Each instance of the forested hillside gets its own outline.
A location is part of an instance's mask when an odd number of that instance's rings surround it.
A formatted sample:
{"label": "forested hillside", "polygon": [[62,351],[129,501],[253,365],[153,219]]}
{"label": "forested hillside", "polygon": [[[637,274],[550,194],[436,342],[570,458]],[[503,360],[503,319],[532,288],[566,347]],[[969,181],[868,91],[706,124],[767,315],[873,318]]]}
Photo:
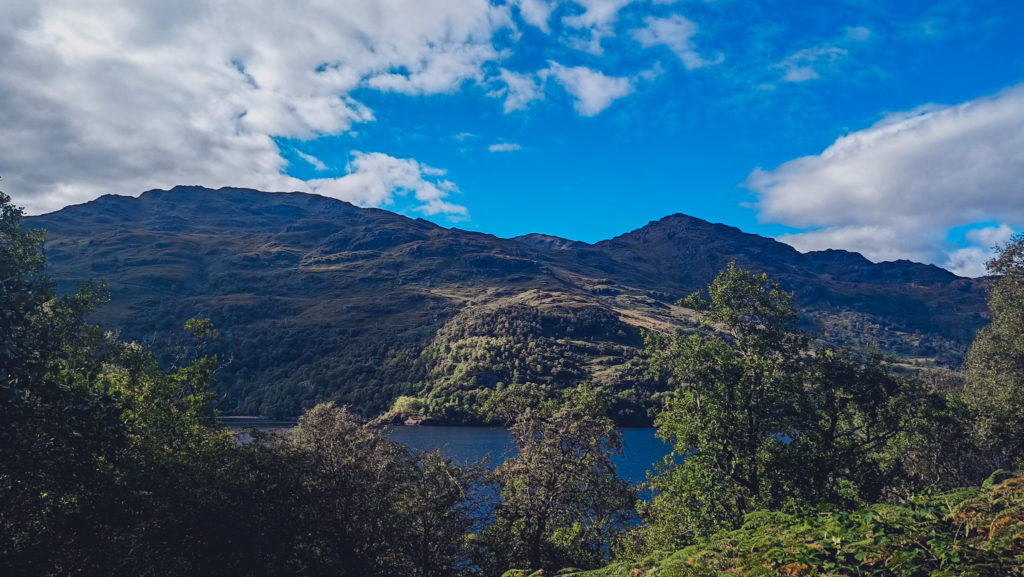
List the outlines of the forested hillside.
{"label": "forested hillside", "polygon": [[180,351],[180,326],[190,317],[209,317],[222,334],[212,350],[229,362],[215,375],[216,406],[230,414],[295,415],[323,399],[338,400],[367,415],[381,412],[399,395],[415,396],[430,416],[456,421],[473,418],[467,408],[497,383],[538,382],[563,387],[591,381],[614,394],[617,420],[639,423],[650,419],[650,398],[665,387],[647,375],[639,358],[643,332],[691,331],[695,325],[693,311],[674,303],[704,286],[731,261],[752,271],[767,272],[795,295],[800,327],[828,343],[880,348],[912,365],[959,365],[976,330],[985,324],[985,281],[960,278],[939,268],[902,261],[875,264],[854,253],[836,251],[802,254],[779,242],[682,215],[670,216],[631,233],[592,245],[538,234],[503,240],[309,194],[180,187],[167,191],[150,191],[137,198],[110,196],[27,220],[27,226],[45,228],[50,272],[64,292],[90,277],[107,283],[113,299],[92,317],[106,328],[152,347],[166,363]]}

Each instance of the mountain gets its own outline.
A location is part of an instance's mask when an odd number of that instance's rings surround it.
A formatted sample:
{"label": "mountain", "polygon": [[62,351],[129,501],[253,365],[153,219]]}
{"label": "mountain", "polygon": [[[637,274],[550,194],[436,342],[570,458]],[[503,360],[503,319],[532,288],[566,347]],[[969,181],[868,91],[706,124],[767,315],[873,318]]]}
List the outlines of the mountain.
{"label": "mountain", "polygon": [[824,342],[878,347],[913,364],[958,365],[976,330],[984,325],[986,281],[961,278],[940,268],[905,261],[873,263],[858,254],[833,250],[803,254],[777,241],[683,215],[673,215],[616,238],[591,244],[536,233],[506,240],[304,193],[272,193],[230,188],[179,187],[146,192],[137,198],[110,196],[26,220],[27,226],[46,228],[49,269],[64,291],[91,277],[107,281],[113,300],[95,315],[98,323],[160,351],[168,364],[183,341],[182,325],[190,317],[210,317],[222,333],[213,350],[227,363],[214,382],[220,408],[230,414],[294,415],[322,399],[335,399],[368,414],[384,411],[398,394],[417,397],[417,410],[451,422],[468,419],[473,405],[497,383],[518,380],[567,385],[585,380],[615,391],[617,417],[624,422],[645,421],[650,399],[664,386],[647,376],[639,355],[645,331],[693,330],[695,314],[673,303],[704,286],[729,262],[769,275],[794,293],[804,329]]}

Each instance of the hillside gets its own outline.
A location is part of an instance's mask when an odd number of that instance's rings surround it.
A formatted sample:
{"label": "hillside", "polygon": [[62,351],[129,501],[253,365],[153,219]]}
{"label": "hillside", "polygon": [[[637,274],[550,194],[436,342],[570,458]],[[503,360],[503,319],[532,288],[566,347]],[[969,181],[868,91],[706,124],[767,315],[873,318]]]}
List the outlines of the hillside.
{"label": "hillside", "polygon": [[693,312],[673,305],[676,300],[705,286],[728,261],[768,274],[794,292],[804,328],[824,341],[878,347],[911,363],[957,365],[984,318],[985,282],[958,277],[937,267],[907,262],[872,263],[855,253],[831,251],[804,254],[776,241],[682,215],[673,215],[613,239],[591,244],[535,234],[510,239],[438,226],[429,222],[308,194],[180,187],[146,192],[137,198],[110,196],[27,220],[27,226],[46,228],[50,272],[64,289],[90,277],[107,281],[113,300],[96,315],[96,322],[164,352],[164,361],[172,363],[185,319],[209,316],[222,333],[214,348],[227,363],[214,384],[221,410],[237,414],[294,415],[321,399],[334,398],[366,414],[380,413],[400,393],[421,397],[434,415],[453,421],[465,419],[476,397],[497,383],[526,380],[565,385],[586,380],[615,390],[622,422],[642,422],[659,384],[648,380],[639,357],[643,331],[686,330],[694,326]]}

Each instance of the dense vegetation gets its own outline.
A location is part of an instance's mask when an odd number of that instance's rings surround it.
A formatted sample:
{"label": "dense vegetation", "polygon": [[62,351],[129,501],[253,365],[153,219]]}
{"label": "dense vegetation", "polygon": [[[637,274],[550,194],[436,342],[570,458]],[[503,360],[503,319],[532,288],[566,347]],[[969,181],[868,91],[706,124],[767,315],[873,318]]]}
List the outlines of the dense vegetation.
{"label": "dense vegetation", "polygon": [[1024,477],[1010,477],[997,473],[984,486],[920,495],[899,504],[878,504],[855,510],[795,513],[760,511],[747,514],[741,528],[717,532],[674,551],[659,551],[636,559],[615,563],[594,571],[565,573],[581,577],[710,577],[741,575],[772,577],[853,576],[940,577],[950,576],[1005,577],[1024,575]]}
{"label": "dense vegetation", "polygon": [[[437,453],[412,454],[344,407],[325,403],[310,408],[287,435],[258,434],[245,444],[219,425],[208,383],[225,361],[208,353],[219,332],[207,318],[184,323],[189,339],[162,366],[150,352],[87,323],[86,316],[106,298],[102,287],[90,283],[61,298],[43,268],[42,233],[21,228],[21,212],[0,194],[0,575],[473,575],[592,570],[594,575],[974,575],[998,577],[1024,574],[1024,479],[992,470],[1024,468],[1022,300],[1024,236],[1015,237],[992,263],[991,327],[978,334],[963,375],[933,374],[927,379],[900,374],[882,357],[811,343],[797,327],[792,295],[767,278],[732,266],[683,304],[701,314],[696,333],[647,337],[647,363],[669,392],[655,424],[674,449],[644,487],[649,499],[641,501],[617,475],[610,455],[622,449],[611,411],[621,399],[604,387],[580,385],[568,390],[542,378],[553,370],[575,370],[538,350],[536,359],[495,356],[521,376],[481,391],[461,409],[507,425],[519,452],[495,469],[456,466]],[[547,325],[525,311],[510,322],[510,336],[529,335]],[[432,401],[407,395],[399,404],[412,410]],[[462,390],[457,372],[451,374],[453,389]]]}
{"label": "dense vegetation", "polygon": [[708,300],[695,293],[686,303],[703,313],[705,330],[691,336],[650,335],[653,367],[670,373],[678,388],[656,420],[660,436],[674,444],[676,457],[685,457],[679,465],[672,463],[650,481],[657,495],[645,508],[650,515],[649,539],[659,546],[677,546],[726,526],[737,525],[747,512],[824,505],[850,507],[899,497],[928,483],[957,482],[966,465],[952,449],[958,441],[955,402],[927,389],[919,379],[896,374],[878,354],[862,360],[849,350],[824,347],[808,352],[808,340],[794,325],[796,315],[789,295],[766,278],[729,266],[708,288]]}
{"label": "dense vegetation", "polygon": [[508,239],[438,226],[425,221],[309,194],[178,187],[168,191],[152,190],[135,198],[111,196],[26,220],[28,226],[46,228],[48,268],[62,294],[72,293],[77,280],[100,277],[109,285],[110,301],[89,318],[126,339],[142,343],[169,367],[182,342],[181,325],[191,317],[211,318],[221,335],[207,346],[223,365],[210,385],[216,407],[226,414],[295,417],[322,401],[335,401],[368,418],[388,410],[399,395],[419,399],[420,417],[456,423],[476,421],[480,396],[500,383],[532,382],[566,390],[588,382],[612,396],[612,417],[621,424],[651,424],[668,385],[647,376],[642,332],[694,331],[696,314],[676,300],[706,286],[733,259],[740,268],[766,273],[794,295],[800,327],[832,346],[882,350],[910,366],[960,366],[976,331],[984,325],[986,279],[963,279],[937,267],[907,262],[872,263],[857,253],[830,251],[803,254],[778,241],[677,214],[616,238],[592,244],[536,235]]}
{"label": "dense vegetation", "polygon": [[500,500],[495,507],[493,523],[483,531],[482,537],[492,556],[490,562],[481,564],[482,569],[525,565],[535,567],[595,566],[607,559],[609,541],[627,528],[635,516],[633,509],[636,496],[626,482],[617,477],[610,453],[621,453],[620,433],[606,414],[608,410],[607,399],[594,389],[584,388],[565,393],[562,399],[553,398],[544,388],[514,385],[489,398],[487,410],[498,415],[507,424],[518,451],[495,470],[493,477],[500,489]]}
{"label": "dense vegetation", "polygon": [[217,336],[209,321],[195,320],[186,325],[196,338],[196,347],[177,356],[181,363],[165,371],[137,344],[121,343],[82,320],[103,299],[100,288],[84,285],[73,296],[57,298],[43,270],[41,232],[22,232],[19,213],[0,192],[0,307],[3,325],[0,372],[0,575],[366,575],[373,574],[448,575],[462,555],[475,472],[453,466],[437,454],[412,454],[363,425],[345,409],[322,405],[306,413],[288,438],[261,438],[240,447],[231,433],[219,425],[206,387],[218,359],[200,354],[203,341]]}

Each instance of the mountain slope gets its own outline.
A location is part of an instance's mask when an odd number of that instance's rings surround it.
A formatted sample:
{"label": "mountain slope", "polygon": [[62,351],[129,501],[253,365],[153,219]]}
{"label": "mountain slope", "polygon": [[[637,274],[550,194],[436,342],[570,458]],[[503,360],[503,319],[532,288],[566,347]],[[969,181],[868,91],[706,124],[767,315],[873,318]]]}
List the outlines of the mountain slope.
{"label": "mountain slope", "polygon": [[215,382],[221,408],[230,413],[295,414],[319,400],[332,397],[368,414],[382,411],[399,393],[421,396],[432,414],[454,421],[466,418],[477,398],[500,381],[527,380],[564,385],[587,380],[616,391],[621,421],[643,421],[649,399],[661,386],[647,377],[638,356],[644,330],[692,330],[693,312],[673,305],[676,300],[705,286],[727,262],[767,273],[795,293],[804,328],[830,342],[877,346],[905,357],[957,364],[976,330],[984,323],[984,282],[961,278],[935,267],[906,262],[872,264],[858,254],[836,251],[802,254],[779,242],[678,214],[596,245],[536,234],[510,239],[459,230],[309,194],[178,187],[170,191],[149,191],[136,198],[109,196],[27,220],[28,226],[48,228],[47,247],[51,273],[66,289],[76,281],[99,277],[110,285],[113,301],[95,317],[100,324],[165,351],[170,362],[185,319],[208,315],[222,331],[216,351],[230,360]]}

